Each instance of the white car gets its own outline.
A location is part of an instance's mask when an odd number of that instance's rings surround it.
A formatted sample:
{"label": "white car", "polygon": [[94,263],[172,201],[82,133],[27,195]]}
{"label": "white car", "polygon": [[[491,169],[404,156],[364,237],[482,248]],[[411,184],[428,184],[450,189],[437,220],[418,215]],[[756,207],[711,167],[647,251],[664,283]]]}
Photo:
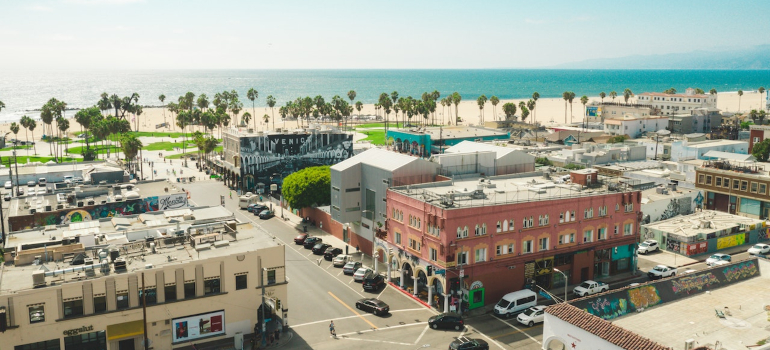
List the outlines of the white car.
{"label": "white car", "polygon": [[658,241],[654,240],[647,240],[641,243],[640,243],[638,248],[637,251],[639,254],[646,254],[654,251],[659,249]]}
{"label": "white car", "polygon": [[751,255],[764,255],[770,253],[770,245],[766,244],[757,244],[748,249],[748,253]]}
{"label": "white car", "polygon": [[368,274],[373,272],[373,270],[369,268],[363,267],[361,267],[355,272],[353,277],[356,282],[362,282],[365,276]]}
{"label": "white car", "polygon": [[12,189],[13,186],[11,181],[6,181],[4,185],[4,188],[7,189]]}
{"label": "white car", "polygon": [[731,260],[731,256],[727,254],[720,253],[716,253],[707,258],[705,262],[707,266],[713,266],[717,265],[717,262],[730,262]]}
{"label": "white car", "polygon": [[544,320],[544,314],[545,306],[534,306],[527,309],[521,313],[517,317],[517,321],[522,324],[526,325],[530,327],[537,323],[542,323]]}
{"label": "white car", "polygon": [[336,267],[344,267],[348,262],[352,260],[352,257],[349,255],[346,255],[342,254],[337,256],[333,259],[333,266]]}

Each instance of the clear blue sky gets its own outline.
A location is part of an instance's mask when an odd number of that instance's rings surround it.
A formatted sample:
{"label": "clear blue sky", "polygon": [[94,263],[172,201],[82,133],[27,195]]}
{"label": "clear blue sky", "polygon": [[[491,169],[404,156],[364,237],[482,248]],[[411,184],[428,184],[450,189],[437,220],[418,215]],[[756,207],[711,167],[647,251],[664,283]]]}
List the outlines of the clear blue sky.
{"label": "clear blue sky", "polygon": [[0,69],[180,69],[371,68],[532,68],[590,59],[704,50],[738,49],[770,43],[770,1],[553,1],[401,1],[285,0],[261,1],[201,0],[10,0],[0,2]]}

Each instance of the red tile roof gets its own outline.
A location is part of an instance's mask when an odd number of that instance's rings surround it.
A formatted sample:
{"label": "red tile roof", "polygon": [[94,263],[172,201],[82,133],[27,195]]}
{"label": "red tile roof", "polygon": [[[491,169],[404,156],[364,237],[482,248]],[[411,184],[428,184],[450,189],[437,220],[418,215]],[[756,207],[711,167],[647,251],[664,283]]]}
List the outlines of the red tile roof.
{"label": "red tile roof", "polygon": [[635,333],[615,325],[574,306],[566,303],[559,303],[546,308],[546,312],[564,321],[574,325],[607,341],[624,349],[635,350],[671,350],[672,348],[663,346],[649,339],[643,337]]}

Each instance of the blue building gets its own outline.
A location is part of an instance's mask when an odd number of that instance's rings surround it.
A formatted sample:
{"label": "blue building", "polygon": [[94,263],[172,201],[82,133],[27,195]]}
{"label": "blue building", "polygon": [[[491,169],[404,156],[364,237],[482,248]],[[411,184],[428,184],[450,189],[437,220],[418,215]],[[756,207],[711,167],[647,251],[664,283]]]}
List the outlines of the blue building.
{"label": "blue building", "polygon": [[407,129],[394,129],[388,130],[386,136],[388,140],[392,140],[395,150],[404,153],[409,153],[416,156],[428,157],[432,154],[439,153],[448,147],[458,144],[463,141],[491,141],[498,140],[507,141],[510,137],[510,132],[484,128],[465,126],[449,126],[447,127],[427,127]]}

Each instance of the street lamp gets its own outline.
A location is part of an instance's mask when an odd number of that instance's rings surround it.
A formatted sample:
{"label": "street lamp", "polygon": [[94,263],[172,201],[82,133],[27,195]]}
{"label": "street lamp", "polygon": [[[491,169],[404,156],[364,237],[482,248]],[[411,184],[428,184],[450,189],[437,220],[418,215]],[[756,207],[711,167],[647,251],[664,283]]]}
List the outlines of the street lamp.
{"label": "street lamp", "polygon": [[564,277],[564,301],[566,304],[567,298],[567,294],[568,278],[566,274],[557,268],[554,268],[554,271],[561,273]]}

